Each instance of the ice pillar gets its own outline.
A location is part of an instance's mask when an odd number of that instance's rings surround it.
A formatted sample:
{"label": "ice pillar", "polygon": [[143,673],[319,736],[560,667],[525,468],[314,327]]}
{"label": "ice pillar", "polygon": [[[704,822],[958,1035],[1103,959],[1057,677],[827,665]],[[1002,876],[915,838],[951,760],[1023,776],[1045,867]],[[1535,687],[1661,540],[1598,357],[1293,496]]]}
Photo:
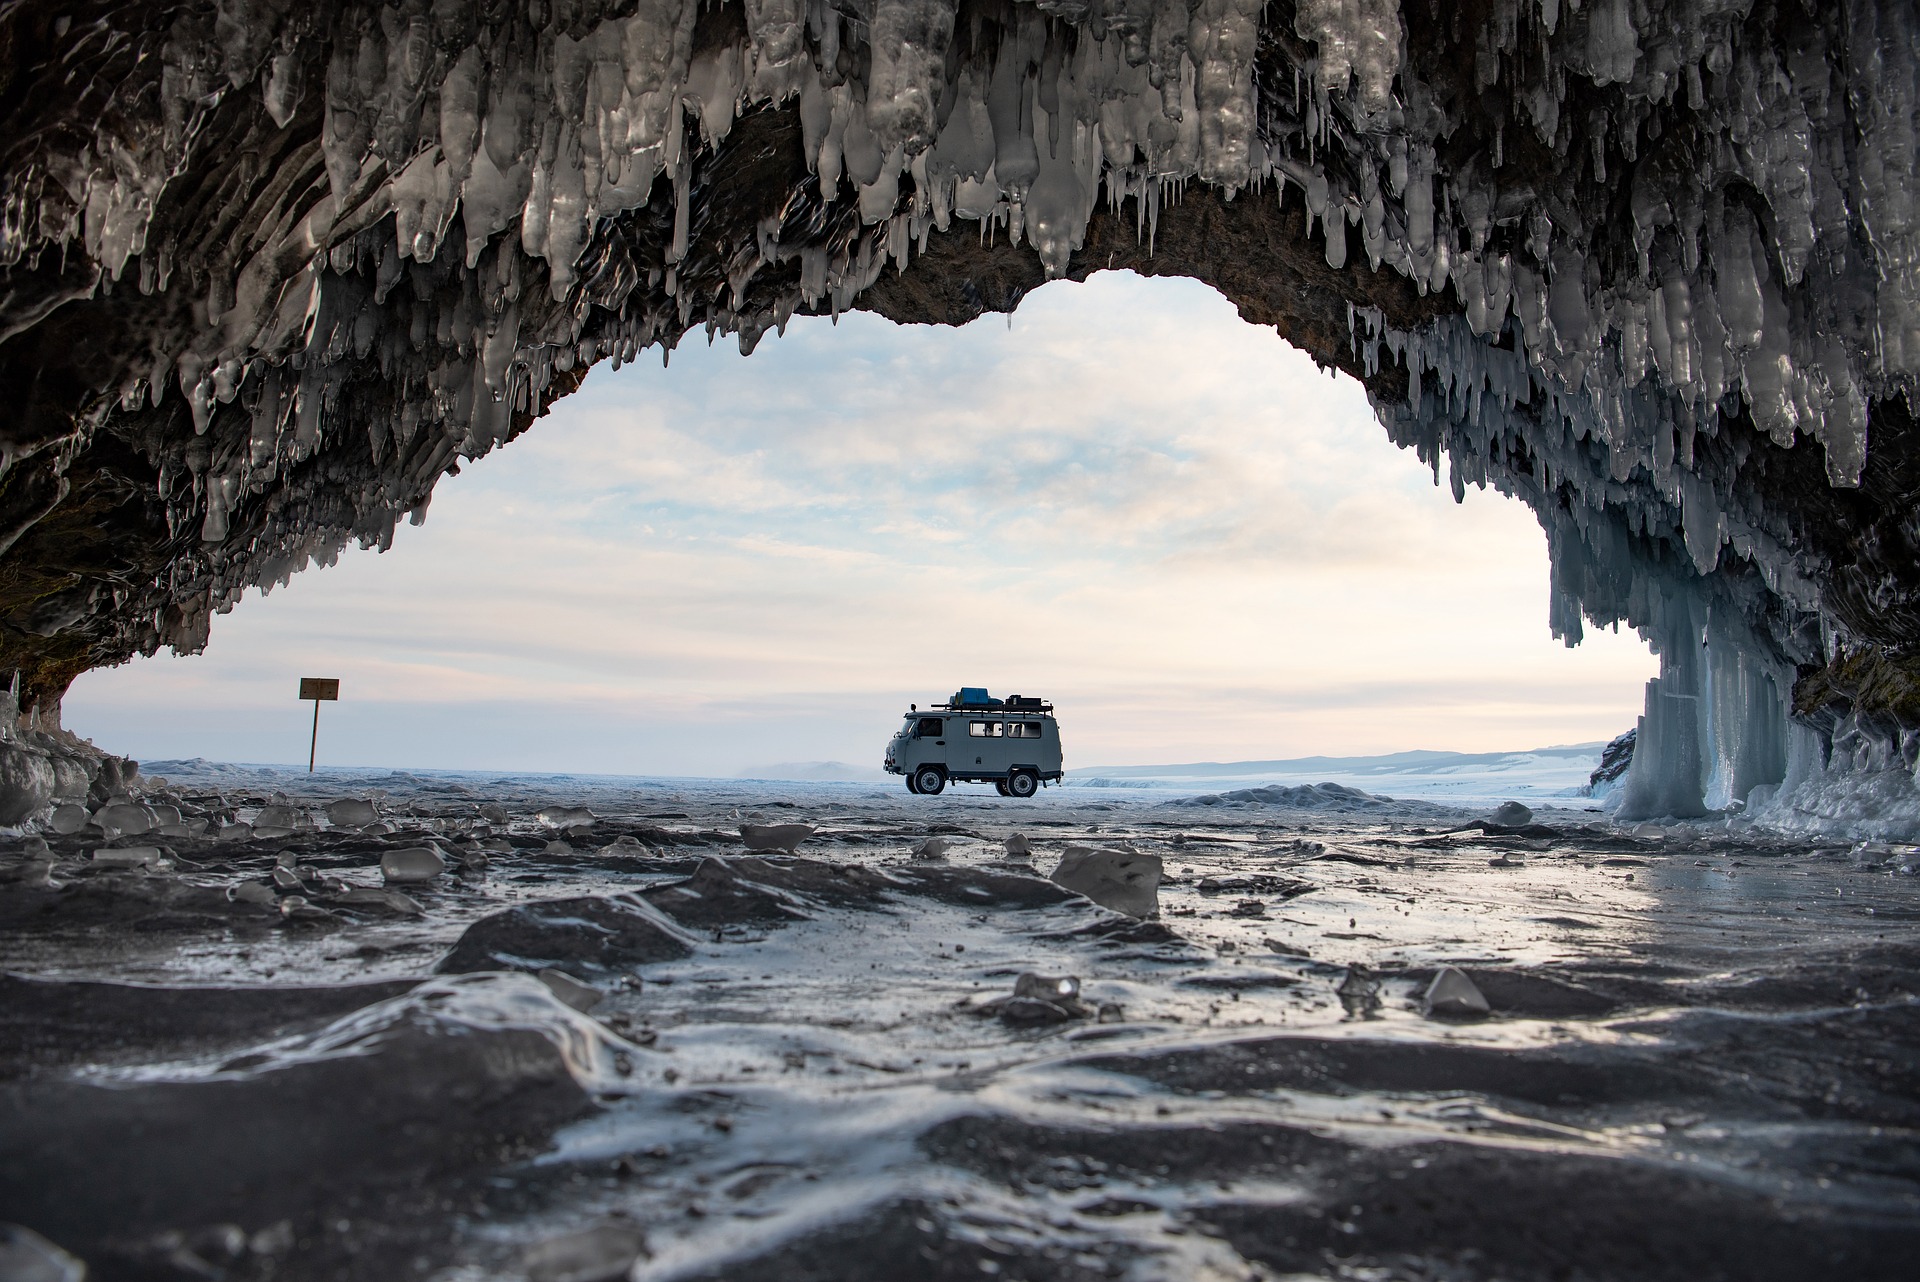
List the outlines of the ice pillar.
{"label": "ice pillar", "polygon": [[1704,705],[1706,667],[1704,639],[1690,601],[1669,602],[1673,620],[1658,645],[1662,674],[1647,683],[1644,715],[1639,720],[1635,750],[1617,814],[1620,819],[1689,818],[1705,816],[1707,715]]}
{"label": "ice pillar", "polygon": [[1683,597],[1667,597],[1662,610],[1667,625],[1657,632],[1662,675],[1649,682],[1633,760],[1624,785],[1618,815],[1621,819],[1696,818],[1747,800],[1756,787],[1778,785],[1788,771],[1788,721],[1785,693],[1791,686],[1792,671],[1765,649],[1742,619],[1716,609],[1706,627],[1700,625],[1701,606]]}
{"label": "ice pillar", "polygon": [[1707,665],[1714,769],[1705,798],[1715,808],[1746,802],[1755,787],[1780,784],[1787,767],[1787,710],[1784,691],[1791,689],[1792,670],[1767,656],[1750,630],[1737,620],[1725,620],[1717,610],[1708,630]]}

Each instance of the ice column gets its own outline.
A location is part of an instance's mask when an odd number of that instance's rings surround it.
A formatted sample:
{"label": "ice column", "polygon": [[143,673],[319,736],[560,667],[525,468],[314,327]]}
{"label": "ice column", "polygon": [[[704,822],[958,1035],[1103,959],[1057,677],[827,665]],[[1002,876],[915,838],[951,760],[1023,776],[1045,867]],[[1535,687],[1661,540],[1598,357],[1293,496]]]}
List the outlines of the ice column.
{"label": "ice column", "polygon": [[1647,683],[1645,712],[1639,721],[1635,751],[1617,814],[1620,819],[1693,818],[1705,815],[1707,717],[1704,642],[1693,601],[1683,596],[1665,603],[1670,622],[1656,642],[1662,674]]}

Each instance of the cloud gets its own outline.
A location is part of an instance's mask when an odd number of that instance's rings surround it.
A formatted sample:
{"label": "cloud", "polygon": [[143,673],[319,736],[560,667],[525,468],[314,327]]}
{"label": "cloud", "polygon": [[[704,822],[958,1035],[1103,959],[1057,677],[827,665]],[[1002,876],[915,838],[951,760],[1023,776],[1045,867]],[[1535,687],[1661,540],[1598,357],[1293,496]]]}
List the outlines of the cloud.
{"label": "cloud", "polygon": [[757,760],[868,759],[904,702],[979,683],[1052,695],[1075,728],[1074,758],[1101,763],[1440,747],[1495,748],[1606,737],[1630,723],[1652,661],[1633,639],[1604,635],[1569,653],[1547,636],[1545,541],[1523,508],[1478,491],[1457,507],[1414,457],[1388,444],[1356,383],[1332,378],[1202,285],[1110,273],[1034,292],[1015,316],[952,329],[895,325],[867,315],[799,321],[744,360],[728,347],[683,346],[670,366],[601,370],[522,439],[443,483],[425,528],[403,530],[391,554],[355,553],[217,621],[207,656],[148,660],[82,678],[68,700],[69,724],[125,751],[273,759],[297,675],[347,676],[334,728],[339,761],[725,774]]}

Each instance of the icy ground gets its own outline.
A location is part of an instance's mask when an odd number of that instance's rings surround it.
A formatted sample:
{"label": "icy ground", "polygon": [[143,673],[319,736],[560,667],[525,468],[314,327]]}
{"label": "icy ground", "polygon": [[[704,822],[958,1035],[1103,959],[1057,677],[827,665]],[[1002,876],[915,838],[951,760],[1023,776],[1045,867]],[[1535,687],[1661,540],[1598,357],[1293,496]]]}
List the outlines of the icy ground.
{"label": "icy ground", "polygon": [[[0,1266],[58,1247],[88,1261],[90,1278],[777,1279],[1164,1279],[1907,1278],[1920,1245],[1920,887],[1911,850],[1798,843],[1701,827],[1617,831],[1586,812],[1537,810],[1533,825],[1491,829],[1463,811],[1375,814],[1258,803],[1174,804],[1152,791],[1052,790],[1020,803],[975,788],[928,799],[873,786],[282,773],[199,765],[143,797],[172,834],[79,832],[0,844],[0,1214],[56,1245],[0,1232]],[[1166,866],[1157,921],[1121,917],[1044,880],[1069,844],[1158,855]],[[1462,969],[1493,1009],[1478,1021],[1430,1018],[1419,1000],[1440,965]],[[812,825],[797,858],[746,854],[741,823]],[[383,884],[382,857],[433,845],[449,868],[426,881]],[[1026,974],[1080,979],[1079,1002],[996,1003]]]}

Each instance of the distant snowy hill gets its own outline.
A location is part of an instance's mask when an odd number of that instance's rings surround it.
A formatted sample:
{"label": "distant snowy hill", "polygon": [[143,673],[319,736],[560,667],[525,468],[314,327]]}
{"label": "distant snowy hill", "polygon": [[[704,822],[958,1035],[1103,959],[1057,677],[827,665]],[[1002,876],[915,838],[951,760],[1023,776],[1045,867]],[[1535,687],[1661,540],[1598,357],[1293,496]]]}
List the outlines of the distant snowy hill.
{"label": "distant snowy hill", "polygon": [[1074,787],[1145,788],[1191,792],[1215,790],[1226,780],[1249,786],[1334,783],[1400,797],[1471,806],[1506,799],[1564,799],[1563,804],[1585,807],[1594,804],[1580,795],[1606,744],[1597,742],[1502,753],[1467,753],[1421,750],[1362,757],[1313,756],[1295,759],[1082,768],[1068,771],[1067,784]]}
{"label": "distant snowy hill", "polygon": [[881,782],[889,777],[878,768],[862,767],[839,761],[813,762],[784,763],[750,767],[737,773],[734,778],[776,781],[822,782]]}
{"label": "distant snowy hill", "polygon": [[1453,771],[1485,772],[1506,769],[1533,769],[1546,760],[1597,762],[1606,743],[1596,742],[1502,753],[1469,753],[1417,750],[1374,756],[1342,757],[1318,756],[1278,760],[1194,763],[1113,767],[1092,767],[1068,772],[1070,777],[1093,776],[1116,779],[1237,778],[1274,774],[1294,775],[1330,771],[1345,774],[1393,775],[1398,774],[1432,774]]}

